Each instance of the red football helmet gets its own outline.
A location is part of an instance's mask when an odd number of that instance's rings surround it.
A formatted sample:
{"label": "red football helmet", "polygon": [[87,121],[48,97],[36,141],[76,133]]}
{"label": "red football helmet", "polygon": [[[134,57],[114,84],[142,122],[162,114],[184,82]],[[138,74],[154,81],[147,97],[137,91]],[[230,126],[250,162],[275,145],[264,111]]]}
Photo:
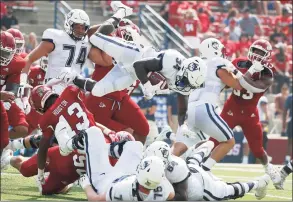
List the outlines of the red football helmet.
{"label": "red football helmet", "polygon": [[122,38],[123,39],[127,41],[133,41],[133,37],[132,34],[126,29],[130,28],[136,31],[139,35],[141,34],[140,31],[139,27],[132,22],[131,20],[127,19],[122,19],[119,23],[115,33],[116,37]]}
{"label": "red football helmet", "polygon": [[10,63],[14,56],[16,49],[15,41],[13,35],[8,32],[4,31],[1,31],[1,66],[6,66]]}
{"label": "red football helmet", "polygon": [[13,36],[15,40],[16,46],[16,54],[19,54],[23,52],[24,50],[24,46],[25,42],[23,34],[17,29],[11,28],[6,31],[10,33],[13,35]]}
{"label": "red football helmet", "polygon": [[49,97],[53,95],[57,95],[58,96],[51,88],[45,85],[39,85],[34,88],[33,89],[30,96],[29,101],[30,105],[34,108],[39,112],[43,113],[45,112],[44,110],[45,104]]}
{"label": "red football helmet", "polygon": [[260,40],[256,40],[250,47],[248,53],[248,59],[253,62],[253,61],[257,61],[262,62],[268,60],[271,56],[272,51],[272,47],[270,43],[267,40],[263,39],[258,39]]}

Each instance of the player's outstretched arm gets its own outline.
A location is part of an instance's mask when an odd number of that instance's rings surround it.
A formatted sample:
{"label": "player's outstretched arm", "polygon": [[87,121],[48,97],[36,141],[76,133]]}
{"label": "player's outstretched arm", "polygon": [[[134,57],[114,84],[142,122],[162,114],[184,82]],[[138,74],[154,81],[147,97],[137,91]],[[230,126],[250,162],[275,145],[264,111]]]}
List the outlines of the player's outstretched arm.
{"label": "player's outstretched arm", "polygon": [[261,93],[266,91],[273,83],[273,78],[270,76],[262,76],[260,80],[254,80],[253,81],[252,76],[248,71],[244,76],[239,79],[239,81],[242,87],[249,91],[253,93]]}
{"label": "player's outstretched arm", "polygon": [[78,75],[73,81],[74,84],[78,87],[84,90],[91,92],[97,82],[89,78],[85,78],[80,75]]}
{"label": "player's outstretched arm", "polygon": [[107,66],[111,66],[113,61],[111,56],[110,56],[98,48],[96,47],[91,47],[88,57],[92,62],[98,65],[105,66],[105,67]]}
{"label": "player's outstretched arm", "polygon": [[136,74],[136,75],[141,82],[143,84],[147,83],[149,80],[147,75],[148,73],[154,71],[152,72],[161,71],[162,69],[162,62],[161,57],[156,57],[158,58],[147,58],[134,62],[133,66],[135,70]]}
{"label": "player's outstretched arm", "polygon": [[88,201],[106,201],[106,199],[105,194],[100,194],[100,195],[96,193],[92,187],[90,182],[89,181],[88,177],[85,173],[85,175],[82,175],[79,180],[79,183],[82,189],[84,190],[87,197]]}
{"label": "player's outstretched arm", "polygon": [[223,83],[227,85],[227,86],[237,90],[241,90],[242,88],[242,87],[239,82],[239,81],[235,75],[231,72],[230,72],[225,69],[218,69],[216,73],[218,77],[222,80]]}
{"label": "player's outstretched arm", "polygon": [[186,116],[188,101],[188,96],[183,95],[179,93],[177,94],[177,98],[178,114],[178,120],[179,126],[183,125],[185,120],[186,120]]}

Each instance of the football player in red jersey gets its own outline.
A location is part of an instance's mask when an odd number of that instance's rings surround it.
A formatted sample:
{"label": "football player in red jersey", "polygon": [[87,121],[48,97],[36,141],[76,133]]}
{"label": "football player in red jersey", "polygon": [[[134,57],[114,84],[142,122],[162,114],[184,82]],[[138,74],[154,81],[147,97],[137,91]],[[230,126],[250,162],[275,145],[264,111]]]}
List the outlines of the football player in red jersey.
{"label": "football player in red jersey", "polygon": [[231,129],[239,125],[242,129],[247,140],[251,150],[255,157],[259,159],[264,166],[266,172],[271,178],[274,183],[278,181],[280,177],[273,166],[273,165],[268,162],[268,156],[263,147],[263,134],[258,112],[257,107],[258,100],[273,83],[274,72],[274,68],[269,61],[272,51],[272,47],[270,43],[263,39],[261,39],[254,42],[250,47],[248,54],[248,58],[237,58],[232,62],[239,71],[244,74],[249,71],[250,67],[257,62],[261,62],[264,68],[261,72],[251,74],[252,79],[250,83],[245,84],[241,83],[244,88],[240,91],[234,89],[233,92],[226,102],[222,111],[221,116],[226,122]]}
{"label": "football player in red jersey", "polygon": [[[135,139],[144,143],[149,132],[149,126],[147,120],[137,104],[130,98],[130,95],[135,88],[137,87],[138,83],[134,83],[128,90],[119,91],[110,93],[102,97],[97,97],[90,94],[86,99],[85,103],[87,107],[93,114],[96,122],[100,123],[111,129],[115,131],[119,131],[124,130],[129,128],[133,130],[133,135]],[[134,23],[127,19],[122,19],[118,25],[118,27],[114,35],[115,35],[128,41],[133,41],[131,34],[124,28],[130,27],[139,33],[140,31],[138,27]],[[114,66],[105,67],[95,64],[95,71],[93,72],[92,79],[96,81],[100,81]]]}
{"label": "football player in red jersey", "polygon": [[[83,102],[85,96],[83,92],[74,86],[69,86],[64,90],[60,96],[57,94],[50,88],[44,85],[41,85],[36,87],[32,90],[31,95],[29,100],[32,107],[42,114],[41,120],[39,120],[39,127],[43,134],[41,139],[39,143],[38,158],[38,178],[40,182],[44,183],[44,170],[46,162],[47,152],[55,132],[56,136],[56,126],[59,122],[63,122],[73,131],[77,133],[92,126],[97,126],[94,119],[93,115],[88,111]],[[98,125],[98,126],[103,132],[105,136],[106,142],[109,143],[115,140],[115,134],[110,130],[104,126]]]}
{"label": "football player in red jersey", "polygon": [[23,34],[17,29],[13,28],[11,28],[6,31],[10,33],[13,35],[13,36],[15,40],[16,48],[16,54],[20,55],[24,52],[24,48],[25,42]]}
{"label": "football player in red jersey", "polygon": [[[39,186],[39,190],[42,195],[47,195],[65,193],[69,191],[70,185],[72,183],[79,179],[80,175],[84,174],[86,173],[85,166],[86,157],[85,156],[74,151],[67,156],[61,156],[59,149],[59,145],[48,149],[47,160],[45,166],[45,171],[50,173],[45,180],[45,184]],[[26,177],[30,177],[34,176],[38,174],[38,157],[36,153],[35,155],[28,159],[21,156],[10,157],[10,165],[17,169],[22,175]]]}
{"label": "football player in red jersey", "polygon": [[[16,54],[15,55],[16,49],[15,41],[13,35],[8,32],[1,32],[1,63],[0,86],[0,90],[4,90],[3,86],[5,86],[5,91],[14,92],[16,96],[18,93],[20,80],[20,75],[22,70],[25,65],[25,61],[21,57]],[[14,102],[9,103],[5,103],[5,108],[7,112],[9,123],[13,128],[9,133],[10,138],[23,137],[28,133],[28,125],[25,119],[25,115],[22,109],[23,104],[20,98],[16,98]]]}

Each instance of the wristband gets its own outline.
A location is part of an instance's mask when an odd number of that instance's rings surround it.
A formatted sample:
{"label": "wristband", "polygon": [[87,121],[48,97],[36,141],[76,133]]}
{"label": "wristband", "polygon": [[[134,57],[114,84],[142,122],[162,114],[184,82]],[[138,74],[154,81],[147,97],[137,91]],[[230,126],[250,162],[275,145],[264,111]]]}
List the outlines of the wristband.
{"label": "wristband", "polygon": [[20,78],[20,83],[23,84],[27,83],[27,73],[21,73]]}
{"label": "wristband", "polygon": [[38,176],[40,174],[44,174],[44,169],[39,169],[38,167]]}

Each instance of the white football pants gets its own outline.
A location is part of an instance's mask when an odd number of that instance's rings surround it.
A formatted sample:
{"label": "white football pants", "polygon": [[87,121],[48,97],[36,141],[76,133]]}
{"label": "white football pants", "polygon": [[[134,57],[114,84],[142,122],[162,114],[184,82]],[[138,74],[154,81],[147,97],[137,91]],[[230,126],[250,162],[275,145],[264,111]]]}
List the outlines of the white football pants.
{"label": "white football pants", "polygon": [[87,134],[85,137],[85,145],[87,165],[87,174],[89,178],[91,184],[95,191],[100,194],[105,192],[110,184],[116,179],[124,175],[135,174],[137,166],[140,162],[142,157],[143,147],[142,143],[137,141],[130,141],[125,143],[122,154],[118,161],[114,167],[112,167],[109,161],[109,154],[108,156],[109,145],[105,141],[104,136],[101,130],[97,127],[94,126],[86,130]]}

